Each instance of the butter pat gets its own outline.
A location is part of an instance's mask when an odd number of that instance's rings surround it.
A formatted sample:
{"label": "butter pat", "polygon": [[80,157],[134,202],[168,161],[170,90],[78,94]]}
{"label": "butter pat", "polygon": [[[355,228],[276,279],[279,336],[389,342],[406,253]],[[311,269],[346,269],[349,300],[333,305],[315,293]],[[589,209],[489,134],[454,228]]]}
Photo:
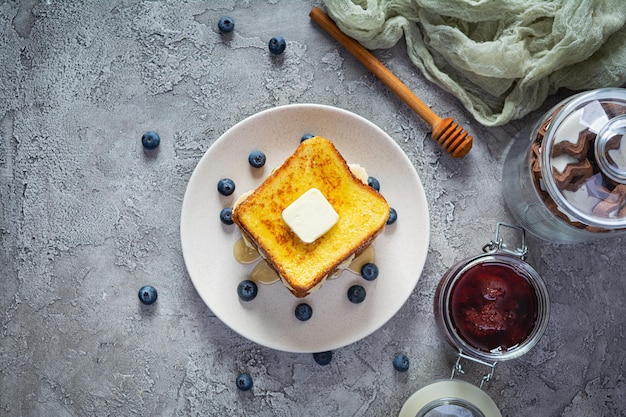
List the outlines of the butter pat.
{"label": "butter pat", "polygon": [[282,218],[295,234],[305,243],[311,243],[326,233],[337,223],[339,216],[331,205],[320,191],[316,188],[311,188],[303,194],[286,208],[282,211]]}

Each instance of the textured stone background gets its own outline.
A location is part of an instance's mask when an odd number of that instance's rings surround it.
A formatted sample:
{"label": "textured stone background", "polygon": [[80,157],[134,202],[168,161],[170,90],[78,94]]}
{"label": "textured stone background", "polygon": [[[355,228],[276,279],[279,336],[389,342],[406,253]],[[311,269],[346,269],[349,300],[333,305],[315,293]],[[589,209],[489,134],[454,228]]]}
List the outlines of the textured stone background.
{"label": "textured stone background", "polygon": [[[430,140],[428,127],[307,17],[315,1],[40,1],[0,1],[0,416],[240,415],[395,416],[408,396],[426,383],[449,376],[455,354],[437,333],[431,310],[433,292],[444,271],[455,261],[476,254],[492,237],[496,221],[512,221],[503,205],[501,183],[503,152],[514,135],[560,98],[554,97],[530,117],[499,128],[485,128],[472,121],[456,100],[426,81],[411,65],[401,46],[375,53],[441,116],[453,117],[476,137],[473,151],[461,161],[449,159]],[[186,184],[201,155],[226,129],[256,112],[282,104],[308,102],[334,105],[364,116],[389,133],[408,154],[424,184],[430,207],[432,230],[429,256],[420,281],[405,306],[386,326],[362,341],[338,350],[330,367],[317,366],[310,355],[279,352],[251,343],[224,326],[200,300],[186,272],[179,241],[179,217]],[[530,237],[531,261],[548,283],[553,313],[546,335],[531,352],[519,359],[498,365],[495,379],[485,388],[506,416],[620,416],[626,414],[625,375],[626,258],[623,239],[569,246],[545,243]],[[136,290],[147,282],[159,288],[159,301],[152,308],[140,308]],[[163,138],[157,154],[144,154],[139,138],[145,130],[157,130]],[[281,34],[289,41],[282,59],[270,59],[266,45],[270,37]],[[408,374],[395,373],[390,362],[396,351],[405,351],[413,362]],[[237,30],[230,36],[220,37],[215,24],[223,13],[234,17]],[[256,381],[253,390],[239,393],[234,384],[235,375],[245,369]]]}

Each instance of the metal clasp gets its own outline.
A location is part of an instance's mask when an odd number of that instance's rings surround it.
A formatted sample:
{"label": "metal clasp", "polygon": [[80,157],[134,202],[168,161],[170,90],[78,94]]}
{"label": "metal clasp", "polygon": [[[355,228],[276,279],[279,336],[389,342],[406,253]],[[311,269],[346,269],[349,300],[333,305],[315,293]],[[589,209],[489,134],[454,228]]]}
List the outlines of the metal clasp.
{"label": "metal clasp", "polygon": [[493,377],[495,373],[497,362],[487,362],[464,354],[462,350],[459,350],[459,354],[456,361],[452,371],[451,378],[449,379],[454,379],[455,375],[464,375],[465,373],[462,367],[461,359],[466,359],[485,366],[489,367],[490,371],[482,377],[479,387],[481,390],[484,384],[490,381]]}
{"label": "metal clasp", "polygon": [[[525,229],[502,222],[498,222],[494,239],[482,247],[483,252],[501,252],[513,255],[525,260],[528,253],[528,248],[526,244],[525,233]],[[501,227],[505,227],[513,229],[517,231],[521,234],[520,247],[511,250],[504,242],[503,238],[501,236]]]}

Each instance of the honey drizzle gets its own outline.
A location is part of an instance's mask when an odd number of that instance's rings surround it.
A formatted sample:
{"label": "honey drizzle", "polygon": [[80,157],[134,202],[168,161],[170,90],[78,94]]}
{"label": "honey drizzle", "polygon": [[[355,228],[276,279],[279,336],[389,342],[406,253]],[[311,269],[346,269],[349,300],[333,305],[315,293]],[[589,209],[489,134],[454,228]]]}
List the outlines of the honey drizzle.
{"label": "honey drizzle", "polygon": [[368,263],[374,263],[375,259],[375,252],[373,246],[374,245],[370,245],[362,251],[350,264],[347,269],[356,274],[360,274],[362,266]]}
{"label": "honey drizzle", "polygon": [[233,248],[233,254],[236,261],[243,264],[248,264],[253,262],[260,258],[260,255],[257,250],[247,245],[242,237],[237,240]]}
{"label": "honey drizzle", "polygon": [[250,279],[255,282],[267,285],[272,284],[280,280],[278,273],[264,260],[261,260],[253,269],[250,274]]}

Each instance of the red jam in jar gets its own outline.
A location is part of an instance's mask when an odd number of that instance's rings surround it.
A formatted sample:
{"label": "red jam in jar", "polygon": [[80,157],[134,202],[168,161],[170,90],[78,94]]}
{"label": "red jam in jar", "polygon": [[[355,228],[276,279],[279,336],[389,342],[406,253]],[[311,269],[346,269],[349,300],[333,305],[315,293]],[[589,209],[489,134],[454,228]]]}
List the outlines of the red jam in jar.
{"label": "red jam in jar", "polygon": [[487,352],[506,351],[519,345],[529,337],[536,325],[538,310],[538,300],[533,286],[524,275],[511,265],[499,262],[483,262],[475,265],[465,271],[461,277],[457,279],[450,291],[449,312],[452,324],[460,337],[473,347]]}
{"label": "red jam in jar", "polygon": [[474,358],[492,362],[512,359],[523,355],[537,343],[546,329],[549,315],[549,302],[546,286],[539,274],[519,256],[498,252],[491,252],[458,262],[446,271],[439,284],[435,295],[434,306],[435,317],[439,327],[450,343],[462,352]]}

